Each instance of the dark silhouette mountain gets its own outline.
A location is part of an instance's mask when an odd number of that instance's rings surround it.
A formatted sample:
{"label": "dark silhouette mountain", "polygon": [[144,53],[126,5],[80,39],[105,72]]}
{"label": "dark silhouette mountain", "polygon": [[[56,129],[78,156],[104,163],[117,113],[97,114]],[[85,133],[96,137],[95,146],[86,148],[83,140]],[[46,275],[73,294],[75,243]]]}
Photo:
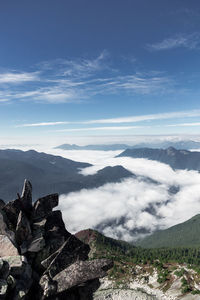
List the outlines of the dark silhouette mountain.
{"label": "dark silhouette mountain", "polygon": [[152,148],[154,149],[159,148],[166,149],[170,147],[173,147],[180,150],[180,149],[184,149],[188,150],[192,149],[196,149],[200,148],[200,142],[193,141],[189,141],[185,140],[187,141],[172,142],[174,141],[168,141],[152,143],[149,142],[145,143],[140,143],[130,146],[132,145],[122,144],[117,144],[103,145],[105,144],[97,145],[89,145],[81,146],[74,144],[66,144],[60,145],[56,147],[57,149],[68,150],[96,150],[107,151],[122,150],[129,149],[148,148]]}
{"label": "dark silhouette mountain", "polygon": [[93,175],[85,176],[79,173],[80,169],[91,166],[90,164],[86,163],[78,162],[61,157],[37,152],[32,150],[24,152],[20,150],[0,150],[0,197],[6,201],[16,198],[16,191],[20,191],[21,183],[26,176],[33,184],[34,188],[33,193],[34,199],[42,196],[45,194],[57,192],[60,194],[79,190],[83,188],[91,188],[98,187],[109,182],[117,182],[124,178],[133,176],[133,174],[120,166],[110,167],[105,168]]}
{"label": "dark silhouette mountain", "polygon": [[165,230],[158,231],[147,237],[135,243],[138,247],[139,246],[146,248],[150,248],[173,247],[187,247],[200,246],[200,214],[198,214],[187,221],[169,228]]}
{"label": "dark silhouette mountain", "polygon": [[140,143],[135,145],[131,147],[126,147],[129,148],[133,148],[131,149],[140,148],[149,148],[158,149],[156,148],[162,149],[166,149],[170,147],[173,147],[179,150],[184,150],[184,149],[188,150],[193,149],[199,149],[200,147],[200,142],[193,141],[187,140],[183,141],[177,141],[179,142],[168,141],[148,143]]}
{"label": "dark silhouette mountain", "polygon": [[158,161],[169,165],[174,169],[181,169],[196,170],[200,170],[200,152],[193,152],[186,150],[178,150],[172,147],[167,148],[169,149],[153,149],[149,148],[129,149],[125,150],[125,151],[118,155],[118,157],[122,157],[143,158]]}

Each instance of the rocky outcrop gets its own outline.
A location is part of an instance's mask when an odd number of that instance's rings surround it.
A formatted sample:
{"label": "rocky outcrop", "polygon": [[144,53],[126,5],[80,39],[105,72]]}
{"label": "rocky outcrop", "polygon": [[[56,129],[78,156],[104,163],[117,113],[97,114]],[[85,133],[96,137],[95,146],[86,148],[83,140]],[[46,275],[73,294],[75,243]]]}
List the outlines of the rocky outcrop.
{"label": "rocky outcrop", "polygon": [[88,255],[90,247],[68,232],[65,227],[60,210],[53,210],[58,204],[58,194],[49,195],[39,199],[32,205],[32,186],[30,182],[25,179],[22,195],[17,194],[19,198],[6,204],[1,200],[0,207],[0,299],[18,300],[19,299],[48,299],[85,300],[93,299],[93,292],[99,287],[98,279],[105,276],[107,271],[112,265],[111,261],[104,259],[88,260]]}

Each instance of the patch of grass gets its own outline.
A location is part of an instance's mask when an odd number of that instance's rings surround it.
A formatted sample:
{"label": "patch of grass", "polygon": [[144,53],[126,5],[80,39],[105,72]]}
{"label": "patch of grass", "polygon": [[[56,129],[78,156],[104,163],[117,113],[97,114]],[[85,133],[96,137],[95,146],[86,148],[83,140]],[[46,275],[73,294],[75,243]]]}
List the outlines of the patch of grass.
{"label": "patch of grass", "polygon": [[194,295],[196,294],[200,294],[200,290],[194,290],[190,293]]}
{"label": "patch of grass", "polygon": [[191,292],[192,289],[191,288],[189,285],[187,280],[185,280],[187,279],[183,277],[181,280],[182,284],[182,287],[181,292],[184,294],[190,292]]}
{"label": "patch of grass", "polygon": [[180,270],[178,270],[173,273],[178,277],[182,277],[185,273],[185,269],[183,268]]}
{"label": "patch of grass", "polygon": [[157,282],[161,284],[162,283],[163,283],[168,279],[169,271],[170,270],[166,269],[164,270],[159,273],[158,272],[158,277]]}

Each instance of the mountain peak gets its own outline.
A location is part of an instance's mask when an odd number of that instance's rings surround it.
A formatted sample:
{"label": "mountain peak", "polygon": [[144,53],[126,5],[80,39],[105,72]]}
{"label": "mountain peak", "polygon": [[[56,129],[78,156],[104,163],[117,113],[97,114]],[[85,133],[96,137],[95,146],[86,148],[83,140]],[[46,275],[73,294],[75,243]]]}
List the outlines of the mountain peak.
{"label": "mountain peak", "polygon": [[173,147],[169,147],[165,150],[165,149],[144,148],[132,149],[128,149],[122,152],[118,157],[123,157],[142,158],[150,160],[153,160],[170,165],[173,169],[177,169],[200,170],[200,152],[195,151],[181,150],[177,150],[177,149]]}

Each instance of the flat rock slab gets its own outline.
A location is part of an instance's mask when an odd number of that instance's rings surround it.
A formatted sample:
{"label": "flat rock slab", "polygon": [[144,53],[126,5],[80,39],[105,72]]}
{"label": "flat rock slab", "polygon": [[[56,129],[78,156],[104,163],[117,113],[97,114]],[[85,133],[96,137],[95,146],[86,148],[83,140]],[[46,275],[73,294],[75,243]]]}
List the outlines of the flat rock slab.
{"label": "flat rock slab", "polygon": [[13,244],[9,238],[5,235],[0,235],[0,257],[9,256],[18,256],[19,254],[17,249]]}
{"label": "flat rock slab", "polygon": [[53,279],[57,284],[57,293],[61,293],[62,292],[91,280],[103,277],[106,275],[106,271],[112,266],[112,262],[110,260],[106,259],[95,259],[97,260],[89,261],[79,261],[71,265],[67,268],[56,275]]}

